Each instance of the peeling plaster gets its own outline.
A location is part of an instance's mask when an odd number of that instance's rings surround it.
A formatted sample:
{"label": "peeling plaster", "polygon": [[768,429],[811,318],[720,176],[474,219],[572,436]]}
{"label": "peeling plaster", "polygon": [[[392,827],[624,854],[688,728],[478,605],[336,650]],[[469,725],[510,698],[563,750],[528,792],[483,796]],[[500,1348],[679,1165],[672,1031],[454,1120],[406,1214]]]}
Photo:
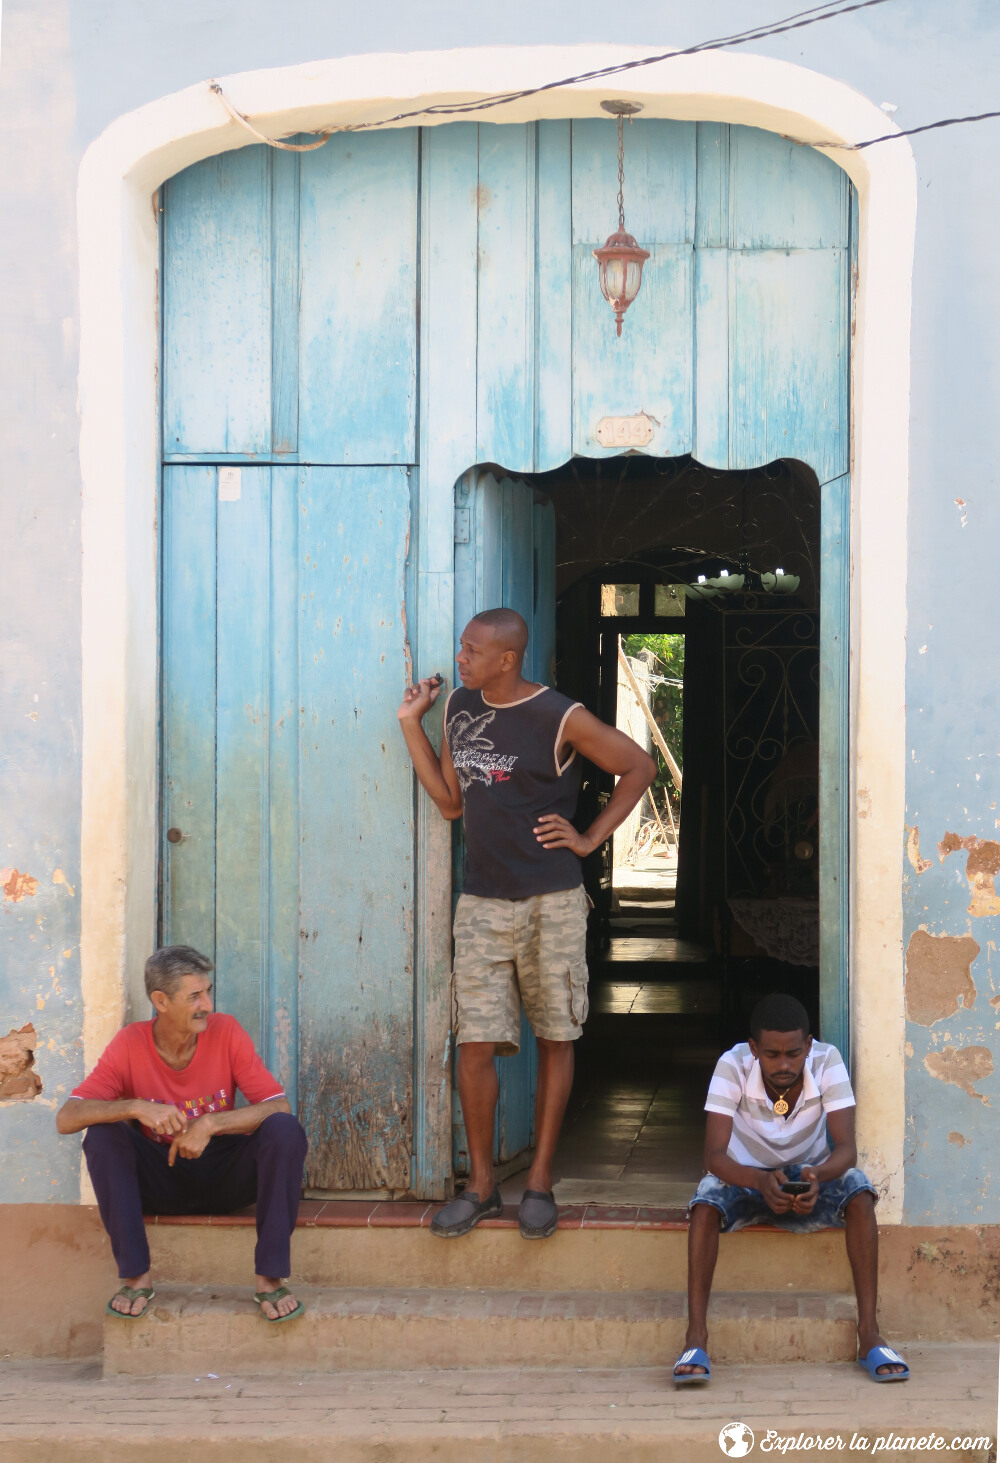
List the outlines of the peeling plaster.
{"label": "peeling plaster", "polygon": [[915,872],[919,875],[932,867],[932,860],[922,858],[920,854],[919,835],[919,827],[915,825],[909,831],[906,846],[907,857]]}
{"label": "peeling plaster", "polygon": [[29,1023],[18,1030],[12,1028],[6,1037],[0,1037],[0,1101],[31,1101],[43,1090],[41,1080],[34,1069],[34,1053],[37,1042],[37,1036],[33,1024]]}
{"label": "peeling plaster", "polygon": [[74,886],[70,885],[62,869],[57,867],[53,872],[52,877],[53,884],[60,884],[64,885],[70,897],[75,897],[75,891]]}
{"label": "peeling plaster", "polygon": [[939,859],[942,863],[950,853],[960,850],[967,850],[966,876],[969,883],[971,899],[968,909],[969,914],[976,917],[990,916],[1000,914],[1000,897],[996,893],[995,879],[1000,870],[1000,842],[980,839],[974,836],[960,838],[956,833],[946,832],[938,847]]}
{"label": "peeling plaster", "polygon": [[977,992],[971,973],[971,965],[980,952],[980,946],[972,936],[932,935],[923,927],[914,932],[907,946],[905,964],[905,997],[907,1018],[913,1022],[926,1027],[955,1014],[959,1009],[970,1010],[974,1005]]}
{"label": "peeling plaster", "polygon": [[975,1097],[985,1105],[990,1106],[989,1098],[975,1090],[974,1083],[991,1075],[994,1069],[993,1057],[989,1047],[971,1046],[960,1049],[946,1046],[939,1052],[930,1052],[924,1059],[924,1066],[932,1076],[946,1083],[955,1085],[971,1097]]}
{"label": "peeling plaster", "polygon": [[33,897],[36,893],[38,880],[29,874],[20,872],[15,868],[0,869],[0,884],[4,889],[5,901],[18,902],[26,896]]}
{"label": "peeling plaster", "polygon": [[961,1149],[972,1141],[962,1134],[956,1131],[951,1131],[948,1135],[948,1139],[949,1143]]}

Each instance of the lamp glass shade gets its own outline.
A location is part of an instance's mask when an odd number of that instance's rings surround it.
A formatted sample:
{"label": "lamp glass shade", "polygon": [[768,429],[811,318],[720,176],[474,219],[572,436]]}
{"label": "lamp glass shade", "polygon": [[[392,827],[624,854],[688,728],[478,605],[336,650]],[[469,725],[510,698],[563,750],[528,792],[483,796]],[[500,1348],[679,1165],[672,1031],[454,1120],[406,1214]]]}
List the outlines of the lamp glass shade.
{"label": "lamp glass shade", "polygon": [[599,281],[602,294],[616,313],[617,333],[620,337],[624,313],[637,296],[641,285],[643,263],[650,258],[649,252],[641,248],[635,239],[622,228],[609,237],[603,247],[592,251],[599,264]]}

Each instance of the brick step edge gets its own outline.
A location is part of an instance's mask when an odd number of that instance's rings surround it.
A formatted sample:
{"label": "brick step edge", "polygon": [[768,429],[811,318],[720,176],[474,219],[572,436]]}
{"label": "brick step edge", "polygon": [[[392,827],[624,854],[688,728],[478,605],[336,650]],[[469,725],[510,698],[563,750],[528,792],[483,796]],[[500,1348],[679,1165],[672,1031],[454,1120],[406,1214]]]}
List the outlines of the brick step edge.
{"label": "brick step edge", "polygon": [[[445,1369],[489,1365],[612,1367],[665,1365],[682,1349],[687,1298],[680,1292],[556,1292],[477,1290],[296,1288],[306,1315],[288,1324],[267,1324],[243,1287],[174,1287],[158,1290],[148,1316],[139,1322],[104,1319],[104,1362],[106,1374],[143,1375],[232,1371]],[[830,1292],[717,1292],[710,1305],[711,1355],[725,1362],[851,1361],[856,1353],[854,1297]]]}

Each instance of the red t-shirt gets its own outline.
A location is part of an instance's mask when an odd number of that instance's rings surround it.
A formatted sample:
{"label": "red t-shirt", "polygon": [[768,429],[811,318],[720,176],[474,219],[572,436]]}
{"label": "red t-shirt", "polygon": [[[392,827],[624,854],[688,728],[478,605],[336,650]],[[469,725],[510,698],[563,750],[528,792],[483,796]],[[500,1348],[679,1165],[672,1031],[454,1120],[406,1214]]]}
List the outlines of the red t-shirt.
{"label": "red t-shirt", "polygon": [[[232,1015],[215,1012],[208,1016],[206,1030],[198,1037],[194,1057],[182,1071],[171,1068],[156,1050],[152,1034],[153,1020],[130,1023],[113,1038],[93,1070],[73,1092],[72,1097],[110,1101],[132,1097],[175,1106],[191,1120],[207,1112],[227,1111],[234,1107],[237,1088],[252,1105],[285,1095],[280,1083],[270,1073],[255,1050],[251,1037]],[[152,1139],[169,1144],[172,1136],[155,1134],[143,1125],[143,1132]]]}

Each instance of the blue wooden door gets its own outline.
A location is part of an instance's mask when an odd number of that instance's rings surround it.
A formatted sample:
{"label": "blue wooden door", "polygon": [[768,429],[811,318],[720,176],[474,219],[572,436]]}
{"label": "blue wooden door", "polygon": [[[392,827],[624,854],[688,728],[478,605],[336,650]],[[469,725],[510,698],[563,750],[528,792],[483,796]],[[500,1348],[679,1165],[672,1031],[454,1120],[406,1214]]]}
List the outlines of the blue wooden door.
{"label": "blue wooden door", "polygon": [[[507,476],[499,478],[488,470],[465,474],[456,486],[455,509],[456,642],[469,618],[483,610],[503,606],[518,610],[529,626],[529,642],[524,671],[527,679],[552,684],[555,652],[555,518],[551,502],[524,480]],[[521,1043],[518,1055],[497,1060],[500,1083],[494,1153],[500,1163],[509,1160],[533,1142],[534,1099],[537,1077],[537,1043],[522,1012]],[[467,1166],[464,1128],[457,1100],[454,1109],[456,1171],[463,1172]],[[461,891],[461,832],[456,828],[455,893]]]}
{"label": "blue wooden door", "polygon": [[238,1017],[293,1096],[311,1139],[308,1175],[315,1189],[409,1189],[412,1115],[412,802],[409,769],[399,752],[395,713],[408,677],[402,624],[410,484],[406,468],[239,467],[222,479],[216,466],[170,465],[164,475],[163,779],[163,939],[196,945],[215,959],[218,1005]]}
{"label": "blue wooden door", "polygon": [[417,137],[411,132],[339,140],[304,158],[254,147],[208,160],[171,180],[165,191],[162,623],[162,939],[195,944],[216,960],[218,1004],[241,1019],[293,1098],[310,1137],[307,1180],[316,1190],[411,1190],[413,1141],[413,796],[411,771],[394,715],[409,677],[406,596],[416,404]]}
{"label": "blue wooden door", "polygon": [[[846,902],[848,401],[852,192],[831,159],[762,131],[719,124],[640,119],[626,131],[626,221],[652,256],[619,340],[591,256],[615,225],[615,123],[586,118],[513,125],[462,123],[338,136],[303,156],[251,145],[196,164],[165,185],[163,223],[163,935],[216,953],[221,1003],[240,1015],[299,1102],[311,1135],[310,1179],[318,1188],[447,1190],[453,1129],[448,1073],[447,843],[414,785],[393,717],[409,665],[439,667],[473,605],[531,605],[533,677],[550,679],[552,511],[512,474],[550,471],[577,455],[608,457],[596,433],[600,418],[648,414],[651,455],[691,454],[708,467],[750,469],[780,457],[807,462],[822,484],[824,641],[822,1033],[847,1047]],[[514,1153],[530,1139],[532,1060],[529,1050],[505,1064],[498,1153]],[[468,475],[475,463],[502,464],[493,475]],[[414,903],[415,858],[423,892]]]}

